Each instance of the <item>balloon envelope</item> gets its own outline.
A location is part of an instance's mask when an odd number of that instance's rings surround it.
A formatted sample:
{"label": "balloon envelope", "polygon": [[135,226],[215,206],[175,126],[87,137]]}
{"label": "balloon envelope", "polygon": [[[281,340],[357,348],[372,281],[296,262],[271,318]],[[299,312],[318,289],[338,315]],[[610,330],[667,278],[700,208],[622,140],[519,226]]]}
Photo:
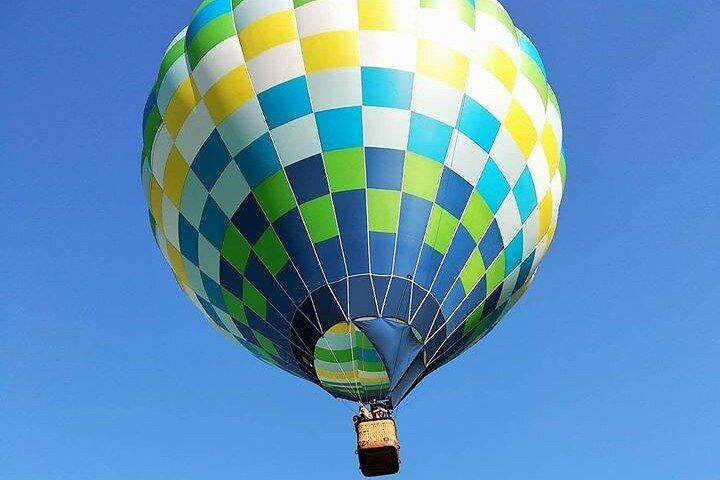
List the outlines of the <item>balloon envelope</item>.
{"label": "balloon envelope", "polygon": [[154,236],[182,289],[217,329],[262,360],[315,383],[337,397],[356,400],[391,398],[397,405],[423,377],[485,336],[525,291],[553,237],[565,178],[560,112],[537,50],[495,0],[214,0],[202,2],[188,26],[170,43],[145,109],[142,173]]}

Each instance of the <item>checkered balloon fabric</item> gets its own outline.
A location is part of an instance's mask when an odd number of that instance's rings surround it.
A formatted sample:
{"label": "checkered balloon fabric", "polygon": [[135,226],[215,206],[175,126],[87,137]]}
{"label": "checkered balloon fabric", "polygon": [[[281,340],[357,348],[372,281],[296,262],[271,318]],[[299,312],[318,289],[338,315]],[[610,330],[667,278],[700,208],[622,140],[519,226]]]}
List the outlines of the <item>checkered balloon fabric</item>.
{"label": "checkered balloon fabric", "polygon": [[142,174],[154,237],[183,291],[218,330],[262,360],[315,383],[337,397],[360,400],[387,396],[397,404],[424,376],[461,353],[488,333],[526,290],[554,235],[565,176],[560,111],[538,51],[496,0],[205,0],[166,52],[145,109]]}

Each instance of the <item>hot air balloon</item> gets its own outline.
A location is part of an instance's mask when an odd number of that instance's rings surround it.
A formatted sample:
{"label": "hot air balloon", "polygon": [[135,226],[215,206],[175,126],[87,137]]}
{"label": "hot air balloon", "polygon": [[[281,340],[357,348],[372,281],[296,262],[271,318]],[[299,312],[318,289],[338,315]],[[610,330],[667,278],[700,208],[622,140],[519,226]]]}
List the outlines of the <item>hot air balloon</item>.
{"label": "hot air balloon", "polygon": [[[358,424],[379,416],[389,421],[389,414],[426,376],[483,338],[525,292],[553,238],[565,177],[560,112],[538,51],[496,0],[205,0],[167,50],[145,108],[141,170],[154,237],[183,291],[216,329],[263,361],[312,382],[336,397],[374,406],[357,417]],[[365,463],[365,474],[389,473],[375,470]]]}

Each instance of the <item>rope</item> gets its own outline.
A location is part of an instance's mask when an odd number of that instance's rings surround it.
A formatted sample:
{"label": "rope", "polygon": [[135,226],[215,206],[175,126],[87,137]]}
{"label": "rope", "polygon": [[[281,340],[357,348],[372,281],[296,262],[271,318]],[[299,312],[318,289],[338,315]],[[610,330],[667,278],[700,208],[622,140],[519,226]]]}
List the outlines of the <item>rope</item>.
{"label": "rope", "polygon": [[356,328],[353,323],[347,320],[350,327],[348,334],[350,337],[350,345],[351,359],[353,364],[357,372],[357,377],[356,390],[358,402],[362,402],[360,390],[360,386],[362,383],[360,380],[360,374],[359,365],[355,364],[354,349],[353,344],[353,340],[355,329]]}

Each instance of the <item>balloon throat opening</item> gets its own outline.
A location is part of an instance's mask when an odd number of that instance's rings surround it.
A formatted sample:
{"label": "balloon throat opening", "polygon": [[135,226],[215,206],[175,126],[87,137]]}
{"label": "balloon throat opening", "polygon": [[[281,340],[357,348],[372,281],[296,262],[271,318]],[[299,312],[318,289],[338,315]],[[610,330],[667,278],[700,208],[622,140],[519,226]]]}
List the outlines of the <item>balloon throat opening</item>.
{"label": "balloon throat opening", "polygon": [[362,331],[373,345],[379,356],[382,360],[388,375],[389,385],[389,393],[387,399],[392,407],[396,407],[418,382],[422,377],[425,371],[425,366],[424,344],[420,335],[412,326],[403,321],[389,318],[372,317],[353,321],[357,328]]}

